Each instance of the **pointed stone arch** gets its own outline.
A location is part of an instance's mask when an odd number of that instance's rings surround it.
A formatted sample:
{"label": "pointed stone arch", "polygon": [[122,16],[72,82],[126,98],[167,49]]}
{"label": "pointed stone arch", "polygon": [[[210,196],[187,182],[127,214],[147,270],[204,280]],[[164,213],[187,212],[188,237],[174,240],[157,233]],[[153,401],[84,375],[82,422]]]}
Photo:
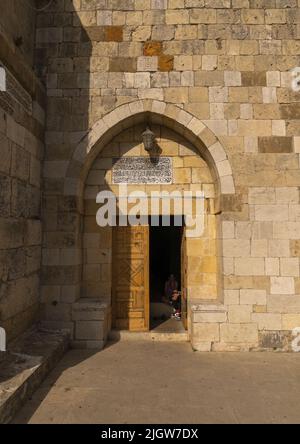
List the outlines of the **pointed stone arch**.
{"label": "pointed stone arch", "polygon": [[67,169],[64,184],[64,195],[81,198],[85,180],[91,166],[96,157],[110,140],[123,130],[142,121],[149,121],[162,124],[172,129],[183,136],[196,147],[207,162],[214,174],[219,195],[235,195],[235,186],[231,166],[224,148],[218,138],[200,119],[176,105],[154,100],[138,100],[118,107],[96,122],[91,129],[80,141],[74,150]]}

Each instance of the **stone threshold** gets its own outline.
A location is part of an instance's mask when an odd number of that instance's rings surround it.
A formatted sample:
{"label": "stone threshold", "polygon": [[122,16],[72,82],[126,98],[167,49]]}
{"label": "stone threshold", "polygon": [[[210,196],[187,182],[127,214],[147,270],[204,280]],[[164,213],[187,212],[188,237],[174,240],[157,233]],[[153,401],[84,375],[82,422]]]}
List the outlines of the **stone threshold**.
{"label": "stone threshold", "polygon": [[0,368],[0,424],[7,424],[11,422],[18,411],[21,407],[32,395],[47,375],[55,366],[69,347],[69,333],[60,331],[49,331],[35,328],[26,332],[8,346],[8,351],[1,355]]}
{"label": "stone threshold", "polygon": [[132,332],[125,330],[111,330],[108,336],[108,341],[114,342],[119,341],[142,341],[140,340],[147,341],[158,341],[165,342],[169,341],[174,342],[189,342],[188,332],[156,332],[152,331],[142,332]]}

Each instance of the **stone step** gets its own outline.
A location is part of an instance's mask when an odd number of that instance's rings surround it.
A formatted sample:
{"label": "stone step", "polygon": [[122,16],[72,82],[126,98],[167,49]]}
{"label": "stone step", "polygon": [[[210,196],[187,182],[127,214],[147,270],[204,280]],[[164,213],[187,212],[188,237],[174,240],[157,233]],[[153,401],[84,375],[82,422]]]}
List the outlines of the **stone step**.
{"label": "stone step", "polygon": [[5,354],[4,358],[0,364],[0,372],[1,376],[0,387],[0,424],[6,424],[10,422],[21,407],[32,395],[47,375],[56,365],[69,347],[69,334],[60,331],[52,332],[43,330],[33,329],[24,334],[8,346],[8,350]]}
{"label": "stone step", "polygon": [[174,342],[188,342],[189,338],[188,339],[188,334],[186,331],[182,332],[157,332],[153,331],[143,332],[132,332],[124,330],[111,330],[108,336],[108,341],[145,341],[143,340],[150,341],[158,341],[165,342],[169,341]]}

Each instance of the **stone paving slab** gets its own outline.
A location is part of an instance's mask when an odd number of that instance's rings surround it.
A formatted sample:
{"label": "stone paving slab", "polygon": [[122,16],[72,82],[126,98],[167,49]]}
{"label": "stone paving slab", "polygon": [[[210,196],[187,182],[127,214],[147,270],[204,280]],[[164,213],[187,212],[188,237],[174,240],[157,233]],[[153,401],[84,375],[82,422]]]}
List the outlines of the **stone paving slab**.
{"label": "stone paving slab", "polygon": [[174,423],[300,423],[300,354],[252,353],[194,353],[188,343],[140,341],[122,341],[114,343],[109,343],[103,351],[72,350],[68,352],[15,418],[14,423],[87,423]]}
{"label": "stone paving slab", "polygon": [[61,332],[52,332],[33,329],[24,334],[10,345],[8,351],[2,356],[0,364],[0,424],[9,423],[20,408],[32,394],[41,383],[51,369],[52,370],[68,348],[69,340],[69,334]]}

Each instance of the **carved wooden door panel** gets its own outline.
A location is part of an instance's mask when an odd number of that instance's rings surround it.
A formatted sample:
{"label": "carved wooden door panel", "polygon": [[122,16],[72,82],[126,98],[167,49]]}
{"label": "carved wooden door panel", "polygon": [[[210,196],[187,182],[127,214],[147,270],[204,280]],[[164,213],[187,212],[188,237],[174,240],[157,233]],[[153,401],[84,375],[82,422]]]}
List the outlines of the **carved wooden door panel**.
{"label": "carved wooden door panel", "polygon": [[113,327],[120,330],[141,331],[145,331],[149,330],[149,226],[139,226],[114,227],[113,232],[113,259],[112,264],[113,270],[113,290],[112,294],[113,316]]}

